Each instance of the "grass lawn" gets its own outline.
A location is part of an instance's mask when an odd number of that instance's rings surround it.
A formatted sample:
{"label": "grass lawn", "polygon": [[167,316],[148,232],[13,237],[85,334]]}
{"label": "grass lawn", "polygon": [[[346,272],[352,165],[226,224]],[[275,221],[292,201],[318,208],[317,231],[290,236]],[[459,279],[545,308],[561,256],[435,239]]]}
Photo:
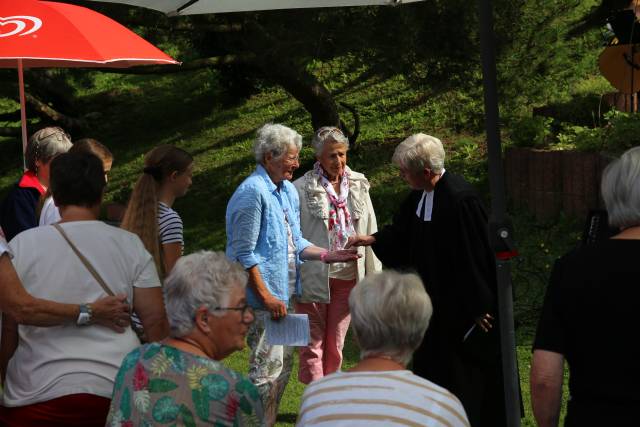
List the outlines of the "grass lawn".
{"label": "grass lawn", "polygon": [[[299,131],[304,139],[299,176],[313,165],[313,155],[309,143],[312,131],[308,115],[299,104],[278,87],[265,87],[248,99],[234,99],[219,88],[215,71],[208,70],[172,76],[128,76],[75,71],[71,75],[77,82],[82,110],[96,113],[87,132],[72,137],[93,137],[106,144],[116,155],[105,200],[125,202],[133,184],[142,171],[142,155],[158,144],[174,144],[191,152],[195,158],[194,185],[186,196],[176,201],[174,208],[181,214],[185,227],[186,253],[202,249],[224,250],[225,242],[224,217],[227,201],[237,186],[255,167],[251,147],[256,128],[268,122],[282,123]],[[379,224],[386,223],[407,190],[390,162],[391,155],[398,142],[410,134],[419,131],[433,134],[443,139],[447,153],[447,169],[462,174],[484,194],[488,194],[486,151],[482,133],[455,133],[457,98],[450,93],[438,93],[414,87],[401,75],[383,78],[368,74],[365,68],[342,61],[316,64],[316,70],[339,100],[353,104],[361,116],[360,149],[350,153],[349,164],[353,169],[365,173],[371,182],[371,194]],[[515,318],[519,341],[518,352],[523,394],[527,416],[523,425],[534,425],[530,412],[528,385],[529,347],[549,271],[555,258],[577,242],[579,228],[575,222],[563,219],[547,224],[536,223],[527,213],[515,212],[514,219],[521,257],[512,263],[515,288]],[[16,181],[21,172],[20,143],[14,139],[0,138],[0,197]],[[296,367],[280,408],[279,422],[283,425],[294,424],[304,386],[298,382]],[[226,363],[242,372],[247,372],[247,350],[231,356]],[[356,363],[359,353],[348,338],[345,353],[345,369]],[[12,102],[0,99],[0,113]]]}

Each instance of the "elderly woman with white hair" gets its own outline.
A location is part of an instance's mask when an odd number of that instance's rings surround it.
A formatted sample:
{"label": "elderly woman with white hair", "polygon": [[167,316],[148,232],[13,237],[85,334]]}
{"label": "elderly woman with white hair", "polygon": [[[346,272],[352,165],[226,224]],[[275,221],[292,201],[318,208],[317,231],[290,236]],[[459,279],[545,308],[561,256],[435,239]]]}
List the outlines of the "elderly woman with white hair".
{"label": "elderly woman with white hair", "polygon": [[494,324],[497,310],[495,257],[489,241],[488,217],[480,197],[464,178],[445,169],[445,152],[442,142],[433,136],[420,133],[409,136],[397,146],[393,155],[393,163],[398,166],[400,175],[412,190],[399,207],[391,223],[372,235],[359,235],[349,239],[352,245],[371,245],[375,253],[386,267],[401,269],[413,269],[419,274],[434,305],[434,316],[422,344],[416,351],[412,367],[414,373],[452,391],[461,400],[473,426],[504,426],[504,408],[498,334]]}
{"label": "elderly woman with white hair", "polygon": [[[300,224],[303,237],[319,246],[335,249],[344,249],[349,236],[356,234],[371,234],[377,232],[377,222],[369,194],[370,184],[363,174],[351,170],[347,165],[347,153],[350,142],[339,128],[327,126],[317,130],[312,141],[317,160],[314,167],[294,182],[300,198]],[[370,247],[359,248],[362,258],[352,262],[328,265],[319,263],[304,263],[301,268],[302,292],[296,303],[296,312],[309,314],[311,345],[300,348],[298,377],[301,382],[307,384],[340,369],[342,362],[342,351],[350,320],[348,302],[350,291],[365,275],[381,271],[381,265]]]}
{"label": "elderly woman with white hair", "polygon": [[297,426],[324,424],[333,426],[369,425],[404,426],[408,425],[462,427],[469,427],[465,411],[460,402],[451,392],[405,369],[414,351],[420,344],[427,328],[433,311],[430,299],[417,275],[388,271],[366,277],[355,286],[349,298],[352,330],[360,349],[360,362],[347,372],[337,372],[315,381],[307,387],[303,395]]}
{"label": "elderly woman with white hair", "polygon": [[170,327],[170,336],[163,341],[143,345],[125,356],[117,376],[106,426],[148,426],[169,423],[188,426],[207,425],[261,426],[263,415],[258,390],[247,378],[223,365],[222,360],[231,354],[244,348],[247,331],[254,319],[253,310],[247,305],[246,292],[247,274],[240,266],[232,262],[221,252],[201,251],[179,259],[164,284],[165,303]]}
{"label": "elderly woman with white hair", "polygon": [[561,409],[564,361],[569,362],[569,398],[564,426],[608,425],[613,426],[630,426],[638,424],[638,415],[640,371],[640,351],[632,343],[640,326],[637,307],[640,298],[638,253],[640,255],[640,146],[631,149],[607,166],[602,176],[601,191],[611,226],[619,229],[619,233],[608,239],[577,248],[557,260],[552,271],[534,343],[531,370],[531,397],[534,415],[539,427],[558,426]]}
{"label": "elderly woman with white hair", "polygon": [[37,131],[29,138],[25,154],[26,170],[18,182],[10,191],[0,206],[0,226],[8,242],[21,232],[38,226],[39,216],[36,212],[41,197],[45,195],[49,186],[50,164],[52,159],[59,154],[67,152],[72,146],[69,135],[62,129],[58,127],[47,127]]}
{"label": "elderly woman with white hair", "polygon": [[229,201],[226,214],[227,256],[237,261],[248,271],[249,277],[247,296],[248,304],[254,308],[256,320],[249,331],[248,342],[251,349],[249,377],[259,389],[264,407],[266,425],[275,424],[278,406],[291,372],[293,348],[280,345],[269,345],[266,340],[266,329],[269,319],[280,320],[293,311],[292,296],[300,294],[299,267],[303,260],[320,260],[326,263],[351,261],[359,258],[355,251],[331,251],[314,245],[301,236],[299,221],[300,211],[298,194],[292,183],[293,173],[299,166],[299,153],[303,140],[297,132],[281,124],[266,124],[258,130],[253,149],[257,165],[256,170],[240,184]]}

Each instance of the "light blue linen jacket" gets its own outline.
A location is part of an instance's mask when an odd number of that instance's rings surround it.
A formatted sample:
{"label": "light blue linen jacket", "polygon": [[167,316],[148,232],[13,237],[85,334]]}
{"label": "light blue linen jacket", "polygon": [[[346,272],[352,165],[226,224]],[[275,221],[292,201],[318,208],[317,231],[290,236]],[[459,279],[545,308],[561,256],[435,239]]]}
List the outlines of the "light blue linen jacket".
{"label": "light blue linen jacket", "polygon": [[[257,265],[268,290],[275,297],[288,304],[288,239],[283,214],[287,216],[296,249],[296,265],[297,269],[296,286],[296,293],[301,294],[299,267],[301,263],[300,254],[304,249],[313,244],[302,237],[299,220],[300,216],[299,199],[297,191],[291,182],[285,180],[276,187],[263,166],[258,165],[255,171],[241,183],[232,196],[227,206],[226,215],[226,230],[227,238],[226,255],[231,259],[238,262],[246,269]],[[247,287],[247,303],[255,308],[263,308],[262,303],[251,289]]]}

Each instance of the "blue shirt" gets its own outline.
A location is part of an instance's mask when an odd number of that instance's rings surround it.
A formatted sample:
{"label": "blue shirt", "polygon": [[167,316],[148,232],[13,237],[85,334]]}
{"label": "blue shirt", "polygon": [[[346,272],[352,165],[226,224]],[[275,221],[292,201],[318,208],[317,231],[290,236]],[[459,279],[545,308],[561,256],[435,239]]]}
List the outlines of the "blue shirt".
{"label": "blue shirt", "polygon": [[[274,297],[286,303],[289,299],[288,284],[288,239],[284,216],[285,214],[291,230],[296,251],[297,276],[296,281],[296,293],[300,294],[300,279],[299,275],[300,253],[312,244],[301,236],[299,220],[299,199],[297,191],[291,182],[284,180],[276,187],[263,166],[258,165],[255,171],[241,183],[232,196],[227,206],[226,217],[226,228],[227,240],[226,253],[229,258],[239,262],[246,270],[257,265],[268,290]],[[247,287],[247,296],[248,304],[255,308],[263,308],[262,302],[251,289]]]}

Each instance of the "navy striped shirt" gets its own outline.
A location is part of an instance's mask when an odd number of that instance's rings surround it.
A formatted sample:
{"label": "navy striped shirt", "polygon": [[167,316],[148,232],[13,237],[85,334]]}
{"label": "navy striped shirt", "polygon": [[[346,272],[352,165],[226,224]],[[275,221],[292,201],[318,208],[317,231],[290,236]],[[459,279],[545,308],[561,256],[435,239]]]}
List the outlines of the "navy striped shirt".
{"label": "navy striped shirt", "polygon": [[178,213],[162,202],[159,202],[158,209],[158,221],[160,244],[177,243],[184,245],[183,236],[183,223]]}

